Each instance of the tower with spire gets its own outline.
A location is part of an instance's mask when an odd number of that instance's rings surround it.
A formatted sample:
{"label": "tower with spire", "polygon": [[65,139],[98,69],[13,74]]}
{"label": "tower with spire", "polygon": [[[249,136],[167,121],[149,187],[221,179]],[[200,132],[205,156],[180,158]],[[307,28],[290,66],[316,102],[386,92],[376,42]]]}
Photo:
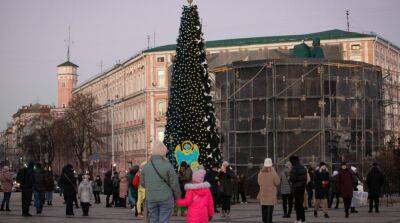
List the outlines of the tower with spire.
{"label": "tower with spire", "polygon": [[72,98],[72,92],[77,83],[78,78],[77,71],[77,70],[79,66],[75,64],[70,61],[70,43],[71,45],[70,36],[70,32],[68,29],[67,57],[65,63],[63,63],[57,66],[58,80],[58,93],[57,108],[65,108],[69,107],[70,102]]}

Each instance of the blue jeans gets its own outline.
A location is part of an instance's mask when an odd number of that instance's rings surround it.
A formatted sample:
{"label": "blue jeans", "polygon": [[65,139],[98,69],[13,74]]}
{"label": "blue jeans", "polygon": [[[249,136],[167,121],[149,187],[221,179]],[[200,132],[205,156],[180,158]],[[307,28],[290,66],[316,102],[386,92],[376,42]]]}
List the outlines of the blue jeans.
{"label": "blue jeans", "polygon": [[3,201],[2,199],[1,209],[5,208],[4,207],[5,204],[7,210],[8,208],[9,210],[9,203],[11,195],[11,192],[4,192]]}
{"label": "blue jeans", "polygon": [[51,202],[53,198],[53,191],[46,191],[45,193],[45,197],[46,201]]}
{"label": "blue jeans", "polygon": [[34,203],[37,213],[41,213],[42,212],[44,197],[44,192],[34,191]]}
{"label": "blue jeans", "polygon": [[149,217],[150,223],[168,223],[170,218],[171,217],[174,205],[174,200],[172,196],[171,198],[166,201],[162,202],[147,202],[148,209],[149,213]]}

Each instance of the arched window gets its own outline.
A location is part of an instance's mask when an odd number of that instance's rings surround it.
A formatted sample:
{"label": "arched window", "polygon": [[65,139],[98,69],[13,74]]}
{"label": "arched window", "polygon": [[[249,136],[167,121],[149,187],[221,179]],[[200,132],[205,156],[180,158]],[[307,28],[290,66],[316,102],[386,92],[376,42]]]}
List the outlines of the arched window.
{"label": "arched window", "polygon": [[157,115],[160,116],[164,115],[166,112],[166,102],[164,101],[159,101],[157,107]]}

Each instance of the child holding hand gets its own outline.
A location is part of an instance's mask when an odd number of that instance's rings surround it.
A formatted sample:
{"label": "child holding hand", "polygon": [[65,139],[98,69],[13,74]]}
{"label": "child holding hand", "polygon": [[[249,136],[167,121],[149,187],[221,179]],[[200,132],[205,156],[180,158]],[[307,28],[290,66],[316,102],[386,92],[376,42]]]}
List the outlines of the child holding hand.
{"label": "child holding hand", "polygon": [[214,214],[214,208],[212,196],[210,189],[210,185],[208,182],[204,182],[204,179],[206,172],[204,169],[200,169],[193,171],[192,178],[192,183],[189,183],[184,186],[186,193],[185,198],[177,200],[176,204],[179,206],[188,206],[187,221],[189,223],[208,223],[212,218]]}

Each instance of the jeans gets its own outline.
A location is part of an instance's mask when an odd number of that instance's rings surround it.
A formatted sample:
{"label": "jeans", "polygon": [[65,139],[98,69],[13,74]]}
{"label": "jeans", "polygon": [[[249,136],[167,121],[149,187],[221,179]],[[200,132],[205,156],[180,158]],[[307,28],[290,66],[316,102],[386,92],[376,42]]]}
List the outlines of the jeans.
{"label": "jeans", "polygon": [[312,207],[312,203],[314,196],[314,191],[313,189],[309,189],[307,190],[308,200],[308,207],[312,208],[310,207]]}
{"label": "jeans", "polygon": [[340,193],[331,193],[329,201],[329,203],[328,207],[331,208],[333,203],[334,198],[336,198],[336,203],[335,208],[338,208],[339,204]]}
{"label": "jeans", "polygon": [[94,194],[95,202],[96,203],[101,203],[100,198],[100,191],[94,191],[93,194]]}
{"label": "jeans", "polygon": [[290,216],[292,211],[293,205],[293,195],[291,194],[282,194],[283,205],[284,215]]}
{"label": "jeans", "polygon": [[90,204],[89,202],[81,202],[81,206],[83,214],[83,216],[88,216]]}
{"label": "jeans", "polygon": [[149,213],[149,217],[150,223],[168,223],[170,218],[171,217],[174,205],[174,200],[172,196],[171,198],[166,201],[160,202],[147,202],[148,209]]}
{"label": "jeans", "polygon": [[304,200],[305,189],[304,187],[300,187],[298,188],[294,188],[294,192],[295,204],[296,215],[297,221],[301,221],[304,222],[305,220],[305,213],[303,204]]}
{"label": "jeans", "polygon": [[53,198],[53,191],[46,191],[45,194],[45,198],[47,202],[51,202]]}
{"label": "jeans", "polygon": [[262,217],[263,223],[272,223],[273,212],[274,206],[272,205],[262,205]]}
{"label": "jeans", "polygon": [[40,214],[42,212],[43,206],[44,196],[44,192],[40,191],[34,191],[34,203],[36,210],[36,212]]}
{"label": "jeans", "polygon": [[7,211],[9,208],[9,203],[11,195],[11,192],[5,192],[4,191],[3,196],[4,194],[1,206],[1,209],[5,208],[4,207],[5,204]]}
{"label": "jeans", "polygon": [[375,207],[375,211],[378,212],[379,212],[379,199],[380,193],[378,192],[368,192],[370,193],[369,196],[369,211],[372,212],[373,208],[374,207]]}
{"label": "jeans", "polygon": [[29,214],[29,211],[30,203],[32,199],[32,195],[33,191],[31,190],[24,190],[26,189],[22,190],[22,196],[21,194],[22,204],[22,214],[25,215]]}

